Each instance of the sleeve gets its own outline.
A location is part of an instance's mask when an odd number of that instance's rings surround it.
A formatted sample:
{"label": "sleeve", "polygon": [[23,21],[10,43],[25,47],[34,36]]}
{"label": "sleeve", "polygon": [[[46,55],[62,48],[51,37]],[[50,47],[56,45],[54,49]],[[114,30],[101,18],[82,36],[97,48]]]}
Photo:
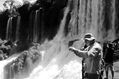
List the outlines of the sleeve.
{"label": "sleeve", "polygon": [[77,55],[77,56],[85,58],[88,57],[88,51],[85,51],[79,50],[78,49],[73,52]]}
{"label": "sleeve", "polygon": [[80,50],[73,47],[69,47],[69,50],[75,53],[77,56],[85,58],[88,56],[88,51]]}
{"label": "sleeve", "polygon": [[88,51],[76,49],[75,48],[71,50],[78,56],[81,57],[86,58],[90,56],[91,57],[97,57],[97,54],[98,56],[101,50],[99,47],[94,47],[92,48]]}

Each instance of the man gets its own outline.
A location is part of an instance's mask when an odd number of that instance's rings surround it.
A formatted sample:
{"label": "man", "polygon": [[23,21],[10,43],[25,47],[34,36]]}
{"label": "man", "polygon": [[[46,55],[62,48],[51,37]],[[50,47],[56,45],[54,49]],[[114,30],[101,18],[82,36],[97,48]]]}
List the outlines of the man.
{"label": "man", "polygon": [[69,47],[69,50],[73,51],[77,56],[82,57],[84,57],[82,58],[86,60],[84,60],[85,66],[84,64],[85,78],[83,79],[99,79],[99,78],[98,74],[99,76],[100,62],[102,54],[102,48],[100,44],[96,42],[95,38],[94,37],[91,33],[87,33],[84,37],[85,45],[88,46],[84,49],[86,50],[80,50],[73,47]]}

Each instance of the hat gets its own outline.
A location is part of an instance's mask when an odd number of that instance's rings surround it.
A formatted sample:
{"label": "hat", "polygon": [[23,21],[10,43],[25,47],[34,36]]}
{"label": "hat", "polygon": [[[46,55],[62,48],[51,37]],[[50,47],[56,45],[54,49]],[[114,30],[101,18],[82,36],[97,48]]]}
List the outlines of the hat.
{"label": "hat", "polygon": [[88,40],[91,41],[96,39],[94,37],[93,34],[89,33],[86,33],[84,37],[84,40]]}

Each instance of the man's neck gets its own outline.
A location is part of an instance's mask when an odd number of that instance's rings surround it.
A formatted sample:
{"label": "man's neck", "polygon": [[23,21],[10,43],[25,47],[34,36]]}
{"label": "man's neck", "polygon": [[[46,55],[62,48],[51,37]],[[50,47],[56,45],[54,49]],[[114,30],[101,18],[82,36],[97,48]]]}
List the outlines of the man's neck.
{"label": "man's neck", "polygon": [[89,46],[92,47],[95,43],[96,42],[92,42],[92,44],[91,42]]}

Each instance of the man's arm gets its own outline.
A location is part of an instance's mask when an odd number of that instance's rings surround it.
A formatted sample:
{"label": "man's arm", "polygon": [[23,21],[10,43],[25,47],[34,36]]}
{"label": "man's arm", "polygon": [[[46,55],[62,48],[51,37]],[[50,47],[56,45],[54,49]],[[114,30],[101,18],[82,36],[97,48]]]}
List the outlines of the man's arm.
{"label": "man's arm", "polygon": [[97,56],[101,55],[101,49],[99,48],[92,48],[92,49],[88,51],[88,56],[94,57],[98,57]]}
{"label": "man's arm", "polygon": [[73,47],[69,47],[69,50],[73,51],[77,56],[85,58],[88,56],[88,51],[84,51],[77,49]]}

